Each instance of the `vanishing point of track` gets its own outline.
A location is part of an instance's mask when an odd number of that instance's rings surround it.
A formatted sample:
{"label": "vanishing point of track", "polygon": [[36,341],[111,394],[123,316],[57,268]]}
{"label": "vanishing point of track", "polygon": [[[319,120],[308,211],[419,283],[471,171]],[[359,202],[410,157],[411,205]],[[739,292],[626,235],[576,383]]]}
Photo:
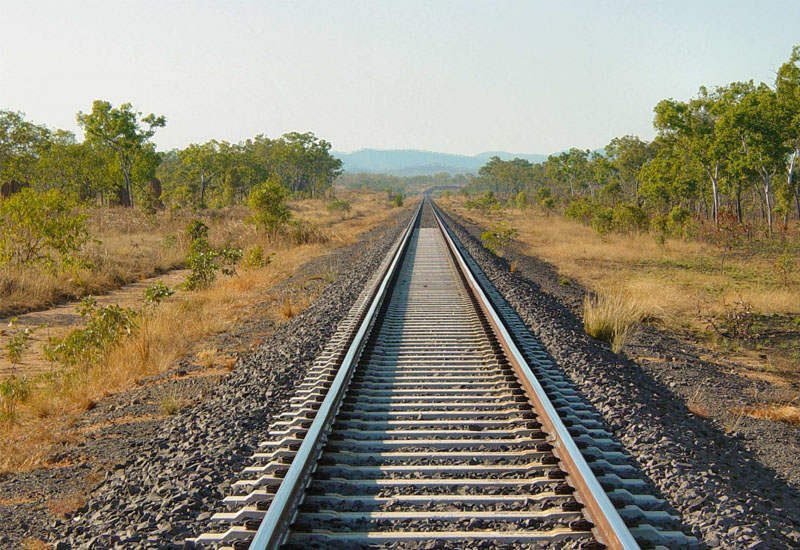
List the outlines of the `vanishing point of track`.
{"label": "vanishing point of track", "polygon": [[381,545],[392,548],[491,548],[498,545],[533,548],[634,549],[671,541],[690,546],[692,538],[657,527],[675,519],[660,510],[664,501],[636,493],[642,482],[624,477],[630,466],[580,398],[554,371],[555,366],[517,318],[511,319],[474,263],[457,242],[432,205],[426,199],[378,273],[294,396],[291,410],[283,415],[235,486],[236,494],[224,500],[233,511],[214,515],[226,530],[197,537],[192,544],[251,549],[298,548],[354,548]]}

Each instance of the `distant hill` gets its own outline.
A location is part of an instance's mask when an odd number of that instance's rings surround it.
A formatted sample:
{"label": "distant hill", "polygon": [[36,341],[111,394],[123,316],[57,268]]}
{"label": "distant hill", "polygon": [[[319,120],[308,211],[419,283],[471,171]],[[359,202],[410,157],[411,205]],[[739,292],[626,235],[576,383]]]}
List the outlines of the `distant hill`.
{"label": "distant hill", "polygon": [[389,150],[364,149],[350,153],[333,152],[333,156],[342,159],[345,171],[352,173],[362,172],[390,174],[400,176],[424,175],[444,172],[449,174],[468,173],[475,173],[493,156],[497,156],[504,160],[509,160],[515,158],[524,158],[535,164],[543,161],[549,156],[542,154],[514,154],[506,152],[486,152],[471,156],[415,150]]}

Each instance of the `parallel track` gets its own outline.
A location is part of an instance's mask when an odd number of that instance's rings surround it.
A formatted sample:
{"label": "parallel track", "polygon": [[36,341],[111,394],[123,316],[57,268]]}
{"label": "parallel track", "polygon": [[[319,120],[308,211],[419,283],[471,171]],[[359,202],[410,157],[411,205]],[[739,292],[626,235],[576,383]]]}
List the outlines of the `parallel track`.
{"label": "parallel track", "polygon": [[[692,541],[679,533],[658,532],[648,524],[673,521],[656,498],[629,494],[637,484],[622,481],[628,468],[617,452],[604,450],[607,435],[577,401],[567,420],[544,390],[553,380],[538,378],[529,364],[538,362],[490,300],[470,264],[438,216],[428,209],[409,229],[385,265],[373,292],[363,295],[341,333],[347,337],[316,363],[293,401],[293,409],[278,423],[242,480],[234,486],[240,494],[225,500],[238,510],[214,517],[232,526],[225,532],[199,536],[193,543],[242,548],[348,548],[377,545],[395,548],[488,548],[505,545],[534,548],[641,548],[637,540],[671,540],[684,546]],[[630,530],[602,486],[638,506],[623,508]]]}

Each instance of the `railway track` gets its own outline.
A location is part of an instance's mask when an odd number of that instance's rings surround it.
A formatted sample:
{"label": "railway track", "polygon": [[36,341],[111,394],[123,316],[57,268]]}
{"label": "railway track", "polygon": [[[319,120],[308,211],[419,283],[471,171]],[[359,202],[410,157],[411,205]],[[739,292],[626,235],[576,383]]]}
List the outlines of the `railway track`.
{"label": "railway track", "polygon": [[673,529],[678,519],[665,512],[665,502],[649,494],[612,435],[604,430],[597,414],[583,401],[454,238],[428,201],[424,201],[405,233],[315,364],[292,400],[291,409],[280,418],[225,502],[232,510],[213,516],[222,528],[191,541],[194,546],[246,548],[489,548],[502,547],[612,549],[693,547],[697,541]]}

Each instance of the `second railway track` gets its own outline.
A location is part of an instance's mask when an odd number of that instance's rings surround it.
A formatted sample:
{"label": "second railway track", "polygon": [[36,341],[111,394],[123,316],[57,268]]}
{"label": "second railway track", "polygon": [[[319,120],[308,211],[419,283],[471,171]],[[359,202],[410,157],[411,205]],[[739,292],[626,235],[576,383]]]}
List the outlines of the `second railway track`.
{"label": "second railway track", "polygon": [[426,200],[371,289],[366,291],[323,356],[319,358],[285,414],[235,487],[238,493],[225,500],[233,511],[214,516],[228,528],[196,538],[194,545],[242,548],[347,548],[376,546],[394,548],[492,548],[506,545],[534,548],[628,549],[654,547],[693,547],[694,539],[668,529],[677,520],[664,511],[664,501],[641,492],[643,483],[630,474],[631,466],[591,411],[559,375],[532,338],[491,299],[489,288]]}

